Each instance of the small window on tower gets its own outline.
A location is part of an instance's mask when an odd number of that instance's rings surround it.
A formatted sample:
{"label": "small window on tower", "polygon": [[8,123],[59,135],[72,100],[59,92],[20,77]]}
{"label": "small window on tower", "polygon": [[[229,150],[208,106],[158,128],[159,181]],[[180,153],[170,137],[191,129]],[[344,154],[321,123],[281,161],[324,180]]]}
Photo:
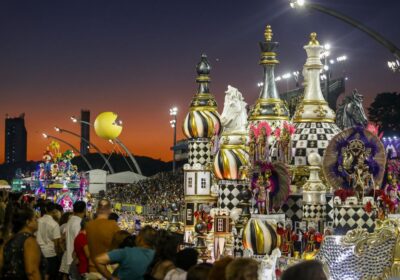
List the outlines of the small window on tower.
{"label": "small window on tower", "polygon": [[217,222],[217,232],[223,232],[224,230],[224,220],[222,219],[218,219]]}
{"label": "small window on tower", "polygon": [[189,177],[191,178],[188,178],[188,188],[192,188],[193,186],[193,178]]}
{"label": "small window on tower", "polygon": [[204,189],[206,188],[206,179],[205,178],[201,178],[201,188]]}

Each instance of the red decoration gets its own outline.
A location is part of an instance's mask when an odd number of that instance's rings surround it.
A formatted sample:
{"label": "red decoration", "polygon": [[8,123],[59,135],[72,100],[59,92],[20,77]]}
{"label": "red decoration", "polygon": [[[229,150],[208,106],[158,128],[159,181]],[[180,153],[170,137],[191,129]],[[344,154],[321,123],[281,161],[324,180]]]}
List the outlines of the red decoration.
{"label": "red decoration", "polygon": [[372,211],[372,205],[370,201],[369,200],[365,206],[364,205],[364,209],[367,213],[371,213]]}

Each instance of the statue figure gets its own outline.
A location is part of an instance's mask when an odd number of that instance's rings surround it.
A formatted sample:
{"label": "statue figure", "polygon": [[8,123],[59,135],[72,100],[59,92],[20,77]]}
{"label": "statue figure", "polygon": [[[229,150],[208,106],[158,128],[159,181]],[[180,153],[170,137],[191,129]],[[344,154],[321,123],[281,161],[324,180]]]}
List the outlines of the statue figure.
{"label": "statue figure", "polygon": [[229,85],[228,86],[226,92],[225,90],[226,96],[225,94],[224,108],[220,118],[224,133],[246,132],[247,122],[247,112],[246,108],[247,104],[244,99],[241,93],[235,88]]}
{"label": "statue figure", "polygon": [[354,89],[351,96],[346,96],[342,103],[338,107],[336,114],[336,123],[340,129],[344,129],[356,126],[361,126],[365,127],[368,121],[362,104],[363,100],[363,96],[355,89]]}
{"label": "statue figure", "polygon": [[298,236],[294,230],[292,229],[291,220],[290,220],[288,221],[287,221],[284,230],[282,227],[278,232],[281,236],[281,247],[282,255],[292,257],[294,256],[294,242],[298,240]]}
{"label": "statue figure", "polygon": [[249,138],[249,144],[248,142],[249,150],[249,161],[250,165],[253,165],[255,163],[256,159],[256,155],[257,153],[256,148],[257,136],[256,127],[252,126],[250,127]]}
{"label": "statue figure", "polygon": [[281,253],[279,249],[275,248],[272,252],[271,255],[267,255],[262,259],[260,267],[259,275],[259,279],[268,280],[276,280],[276,269],[277,259],[281,257]]}
{"label": "statue figure", "polygon": [[259,134],[257,138],[257,160],[262,161],[269,161],[269,143],[268,138],[271,134],[271,128],[267,122],[260,122],[258,125],[258,130]]}

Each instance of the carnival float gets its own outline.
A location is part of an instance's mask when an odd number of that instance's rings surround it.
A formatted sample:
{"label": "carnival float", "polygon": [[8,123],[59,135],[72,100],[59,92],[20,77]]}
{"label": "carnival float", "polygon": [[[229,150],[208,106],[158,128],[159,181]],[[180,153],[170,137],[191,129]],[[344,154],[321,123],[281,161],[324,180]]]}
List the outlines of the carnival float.
{"label": "carnival float", "polygon": [[59,204],[63,207],[65,211],[72,211],[73,202],[83,199],[87,200],[90,195],[87,191],[88,185],[88,181],[84,173],[80,173],[76,165],[71,162],[75,155],[72,150],[67,150],[61,153],[60,144],[56,141],[52,141],[43,154],[42,161],[38,166],[37,170],[32,173],[31,188],[37,196],[50,199]]}
{"label": "carnival float", "polygon": [[188,138],[189,159],[184,168],[185,207],[184,228],[174,227],[174,231],[184,231],[185,241],[198,249],[203,262],[216,260],[225,255],[256,258],[261,262],[261,279],[276,279],[276,272],[282,271],[289,265],[307,259],[318,259],[327,266],[331,279],[386,279],[400,276],[399,264],[400,260],[399,209],[399,184],[400,166],[398,160],[388,156],[377,127],[368,123],[362,104],[362,95],[356,90],[339,105],[337,114],[330,108],[321,91],[320,79],[322,46],[318,42],[316,33],[311,33],[309,41],[305,46],[306,60],[303,70],[304,84],[304,96],[298,104],[292,119],[286,104],[280,98],[275,82],[274,69],[278,62],[276,52],[278,45],[273,39],[272,29],[269,25],[265,27],[264,40],[260,43],[261,55],[259,63],[263,68],[263,84],[258,98],[248,112],[244,96],[237,88],[229,85],[226,91],[223,111],[219,115],[216,101],[210,89],[210,77],[211,67],[204,53],[196,67],[198,89],[190,104],[189,111],[183,123],[183,133]]}

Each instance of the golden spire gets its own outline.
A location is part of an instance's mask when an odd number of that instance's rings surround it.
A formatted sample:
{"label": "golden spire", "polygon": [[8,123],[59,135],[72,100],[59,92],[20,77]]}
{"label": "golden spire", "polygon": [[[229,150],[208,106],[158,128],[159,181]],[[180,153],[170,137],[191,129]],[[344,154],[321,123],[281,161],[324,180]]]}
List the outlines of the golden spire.
{"label": "golden spire", "polygon": [[319,43],[316,38],[317,37],[317,33],[313,32],[310,34],[310,40],[308,44],[309,45],[319,45]]}
{"label": "golden spire", "polygon": [[267,25],[264,32],[265,41],[268,42],[270,42],[272,40],[272,36],[273,36],[272,30],[270,25]]}

